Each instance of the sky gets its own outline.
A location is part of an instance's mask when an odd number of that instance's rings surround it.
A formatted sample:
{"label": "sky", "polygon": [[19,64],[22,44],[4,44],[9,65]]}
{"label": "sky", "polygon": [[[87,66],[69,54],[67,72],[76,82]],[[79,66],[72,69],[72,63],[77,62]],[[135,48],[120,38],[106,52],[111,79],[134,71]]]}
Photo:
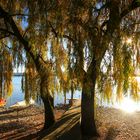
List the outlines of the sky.
{"label": "sky", "polygon": [[23,66],[20,65],[17,69],[16,66],[13,70],[14,73],[24,73],[25,69],[26,68],[22,65]]}

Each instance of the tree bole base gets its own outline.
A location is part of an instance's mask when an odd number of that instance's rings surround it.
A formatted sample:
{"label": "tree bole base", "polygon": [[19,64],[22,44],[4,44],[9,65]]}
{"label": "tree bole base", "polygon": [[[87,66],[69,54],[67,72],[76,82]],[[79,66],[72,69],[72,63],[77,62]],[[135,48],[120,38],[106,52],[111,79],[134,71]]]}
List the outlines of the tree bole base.
{"label": "tree bole base", "polygon": [[85,130],[83,134],[82,132],[81,140],[90,140],[91,139],[92,140],[96,140],[99,136],[100,138],[100,136],[96,130],[96,132],[94,131],[88,131],[88,129],[85,133]]}
{"label": "tree bole base", "polygon": [[55,123],[55,121],[53,122],[48,125],[49,124],[44,124],[43,129],[44,130],[46,130],[53,126]]}
{"label": "tree bole base", "polygon": [[96,138],[100,136],[96,130],[90,129],[86,129],[86,130],[81,128],[82,136],[82,140],[85,138],[91,138],[95,137]]}

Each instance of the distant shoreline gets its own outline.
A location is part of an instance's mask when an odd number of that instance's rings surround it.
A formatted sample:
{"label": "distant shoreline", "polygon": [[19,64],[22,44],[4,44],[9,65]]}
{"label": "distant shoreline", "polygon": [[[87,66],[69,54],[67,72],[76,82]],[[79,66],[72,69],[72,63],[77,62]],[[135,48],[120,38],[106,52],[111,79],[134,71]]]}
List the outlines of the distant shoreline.
{"label": "distant shoreline", "polygon": [[13,76],[23,76],[25,74],[23,73],[13,73]]}

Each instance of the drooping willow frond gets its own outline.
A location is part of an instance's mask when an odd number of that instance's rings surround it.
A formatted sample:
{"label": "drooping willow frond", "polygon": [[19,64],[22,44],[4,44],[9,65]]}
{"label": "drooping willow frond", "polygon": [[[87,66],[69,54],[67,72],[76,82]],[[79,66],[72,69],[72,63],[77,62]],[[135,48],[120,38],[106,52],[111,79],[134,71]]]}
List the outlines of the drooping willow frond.
{"label": "drooping willow frond", "polygon": [[2,49],[1,47],[0,56],[0,87],[1,91],[0,92],[0,96],[3,97],[11,96],[13,88],[12,85],[13,68],[13,66],[12,61],[13,63],[13,61],[11,53],[6,49]]}

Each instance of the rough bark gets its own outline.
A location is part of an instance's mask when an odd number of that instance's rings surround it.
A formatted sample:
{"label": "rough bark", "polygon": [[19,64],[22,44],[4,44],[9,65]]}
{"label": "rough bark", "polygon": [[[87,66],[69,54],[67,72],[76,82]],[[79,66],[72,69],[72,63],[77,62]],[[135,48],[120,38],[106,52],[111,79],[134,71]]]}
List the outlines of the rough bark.
{"label": "rough bark", "polygon": [[89,69],[85,75],[84,78],[82,92],[81,110],[81,131],[83,139],[85,137],[89,138],[94,136],[98,136],[98,135],[95,122],[95,117],[94,119],[95,113],[95,106],[94,108],[95,102],[95,87],[97,75],[96,65],[96,61],[94,61],[89,68]]}
{"label": "rough bark", "polygon": [[52,107],[54,108],[54,96],[49,95],[51,96],[49,96],[49,100],[50,102]]}
{"label": "rough bark", "polygon": [[53,102],[52,97],[49,92],[48,88],[48,84],[47,77],[41,77],[40,90],[41,98],[44,104],[45,114],[44,113],[45,117],[44,115],[45,118],[44,129],[47,129],[55,123],[55,118],[53,110],[53,106],[52,104]]}

